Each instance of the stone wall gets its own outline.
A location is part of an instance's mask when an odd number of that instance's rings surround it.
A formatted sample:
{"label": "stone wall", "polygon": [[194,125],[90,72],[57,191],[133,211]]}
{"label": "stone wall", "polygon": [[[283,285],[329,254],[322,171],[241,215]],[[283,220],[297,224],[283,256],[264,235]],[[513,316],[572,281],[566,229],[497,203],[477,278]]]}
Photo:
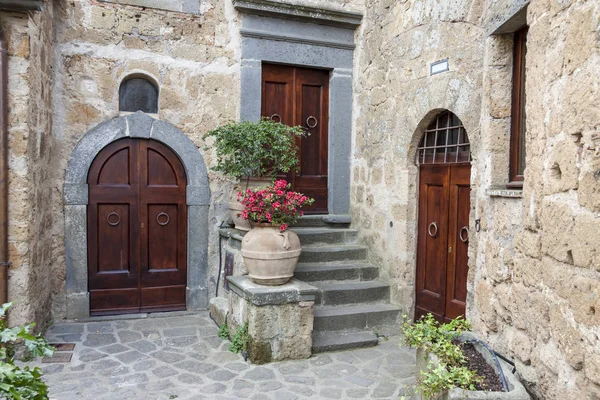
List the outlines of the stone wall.
{"label": "stone wall", "polygon": [[[57,221],[62,220],[62,185],[67,160],[77,141],[91,128],[103,121],[118,115],[118,91],[120,82],[131,73],[145,73],[157,81],[160,90],[158,118],[173,124],[188,136],[199,149],[208,167],[213,165],[213,152],[206,149],[202,136],[217,125],[237,118],[239,105],[239,41],[236,15],[231,2],[203,1],[199,15],[187,14],[91,1],[67,2],[61,10],[61,21],[57,38],[53,132],[57,135],[54,203]],[[230,184],[222,176],[210,173],[212,199],[209,221],[209,275],[211,279],[209,293],[214,294],[217,268],[218,226],[224,216]],[[63,224],[53,225],[55,256],[54,274],[63,276],[55,281],[54,316],[60,318],[65,315],[64,290],[64,255]]]}
{"label": "stone wall", "polygon": [[52,236],[49,229],[55,218],[51,200],[52,187],[48,178],[51,172],[49,168],[54,141],[51,134],[52,114],[51,102],[53,50],[53,4],[48,4],[44,11],[33,14],[6,12],[0,13],[0,24],[6,31],[9,44],[9,191],[9,260],[12,264],[9,270],[9,300],[14,303],[9,319],[10,325],[35,321],[43,330],[50,320],[51,296],[51,287],[48,283],[52,278],[49,266],[52,262]]}
{"label": "stone wall", "polygon": [[[380,275],[392,285],[392,301],[410,315],[414,309],[418,170],[415,163],[416,148],[424,128],[443,109],[451,110],[463,121],[472,146],[473,158],[478,157],[482,75],[484,41],[483,30],[480,26],[481,4],[476,1],[439,2],[417,0],[405,2],[370,0],[367,4],[355,65],[354,153],[352,160],[352,209],[353,225],[360,230],[361,241],[369,246],[371,261],[381,267]],[[450,72],[429,76],[429,63],[449,57]],[[479,172],[475,164],[472,174],[475,183]]]}
{"label": "stone wall", "polygon": [[470,262],[476,276],[469,308],[476,328],[500,351],[516,359],[518,371],[530,390],[541,399],[574,399],[595,398],[600,395],[600,342],[598,338],[600,295],[600,200],[599,194],[600,140],[598,120],[600,95],[600,80],[595,72],[599,59],[598,25],[600,6],[594,2],[535,1],[528,7],[527,18],[529,26],[526,73],[527,165],[522,199],[488,196],[484,189],[506,183],[506,154],[497,150],[506,148],[510,110],[510,90],[505,83],[511,69],[512,38],[508,35],[489,37],[486,42],[485,81],[482,120],[482,137],[488,138],[488,167],[482,175],[483,187],[478,188],[476,213],[483,219],[476,259]]}
{"label": "stone wall", "polygon": [[[474,326],[497,350],[516,360],[518,373],[534,396],[545,399],[573,399],[594,398],[599,395],[598,307],[600,284],[600,227],[598,102],[600,84],[593,66],[598,64],[598,5],[591,2],[535,1],[528,7],[527,20],[529,25],[526,96],[527,128],[527,166],[523,191],[507,191],[510,129],[513,35],[489,35],[528,2],[524,1],[475,1],[439,2],[423,0],[401,2],[368,0],[355,69],[355,112],[352,202],[353,225],[360,229],[361,241],[370,247],[372,261],[381,266],[381,275],[393,284],[393,301],[411,315],[414,309],[418,170],[414,164],[415,148],[425,127],[441,109],[449,109],[462,119],[472,145],[471,206],[467,314]],[[429,63],[449,57],[450,71],[429,77]],[[474,219],[481,218],[481,231],[475,234]]]}

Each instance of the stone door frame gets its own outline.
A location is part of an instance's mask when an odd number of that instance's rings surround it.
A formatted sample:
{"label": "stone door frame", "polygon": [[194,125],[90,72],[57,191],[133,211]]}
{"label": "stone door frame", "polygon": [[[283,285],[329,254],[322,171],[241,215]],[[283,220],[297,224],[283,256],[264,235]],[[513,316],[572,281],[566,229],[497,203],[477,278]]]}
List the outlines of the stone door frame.
{"label": "stone door frame", "polygon": [[116,118],[100,124],[86,133],[73,150],[67,165],[63,190],[65,230],[66,282],[66,317],[70,319],[89,318],[88,263],[87,232],[87,209],[89,192],[87,183],[88,171],[97,154],[108,144],[125,137],[157,140],[175,152],[184,166],[187,176],[186,201],[188,208],[188,258],[188,274],[186,292],[187,310],[199,310],[208,308],[208,214],[210,202],[210,193],[207,169],[200,153],[192,141],[181,131],[169,123],[155,119],[141,112]]}
{"label": "stone door frame", "polygon": [[330,70],[329,105],[328,206],[329,215],[349,216],[350,206],[352,131],[352,124],[354,39],[355,30],[362,22],[362,14],[330,9],[281,3],[265,0],[234,0],[235,9],[244,14],[240,31],[242,39],[240,120],[257,121],[261,118],[262,90],[262,63],[282,64],[295,66]]}

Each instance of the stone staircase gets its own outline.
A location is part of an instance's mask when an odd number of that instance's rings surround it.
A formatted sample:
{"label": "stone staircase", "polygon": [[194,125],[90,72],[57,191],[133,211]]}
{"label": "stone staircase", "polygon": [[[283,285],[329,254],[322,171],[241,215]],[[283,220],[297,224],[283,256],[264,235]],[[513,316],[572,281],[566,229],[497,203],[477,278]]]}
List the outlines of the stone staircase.
{"label": "stone staircase", "polygon": [[299,235],[302,246],[302,254],[295,273],[296,278],[318,288],[315,303],[313,341],[313,353],[377,345],[378,339],[377,334],[397,334],[399,329],[400,309],[390,304],[390,286],[378,281],[379,269],[367,262],[367,248],[358,244],[358,231],[348,228],[347,224],[330,224],[318,217],[305,217],[292,229]]}

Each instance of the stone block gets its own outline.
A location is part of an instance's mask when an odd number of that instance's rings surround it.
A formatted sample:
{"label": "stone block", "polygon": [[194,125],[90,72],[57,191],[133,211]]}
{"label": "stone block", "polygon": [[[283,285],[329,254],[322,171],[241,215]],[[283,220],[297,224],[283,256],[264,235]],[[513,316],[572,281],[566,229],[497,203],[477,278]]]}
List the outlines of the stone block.
{"label": "stone block", "polygon": [[[228,320],[231,331],[247,322],[249,336],[248,351],[250,360],[254,363],[258,364],[289,359],[301,359],[311,357],[312,340],[314,295],[312,300],[301,299],[298,295],[298,286],[297,282],[276,287],[269,287],[263,286],[259,291],[248,276],[229,277],[230,284],[237,289],[229,291],[229,308],[230,312]],[[273,295],[268,294],[273,291]]]}

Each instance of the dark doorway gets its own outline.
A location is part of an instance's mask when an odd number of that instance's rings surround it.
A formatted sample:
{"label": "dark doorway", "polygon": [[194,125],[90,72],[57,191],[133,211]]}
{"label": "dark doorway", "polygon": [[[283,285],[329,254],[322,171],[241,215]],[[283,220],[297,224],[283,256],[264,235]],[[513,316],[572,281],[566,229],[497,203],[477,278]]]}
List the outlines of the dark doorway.
{"label": "dark doorway", "polygon": [[310,136],[299,139],[297,143],[300,150],[300,170],[296,173],[291,173],[287,176],[287,180],[292,183],[293,189],[315,199],[314,205],[304,211],[308,214],[326,214],[328,197],[328,158],[329,72],[324,70],[319,70],[285,66],[264,64],[262,71],[262,116],[267,117],[291,126],[301,126],[309,132]]}
{"label": "dark doorway", "polygon": [[187,256],[187,228],[186,177],[184,168],[177,156],[167,147],[155,141],[139,139],[121,139],[105,147],[94,160],[88,175],[89,194],[88,217],[88,277],[90,296],[90,315],[98,315],[161,311],[185,310],[186,306]]}

